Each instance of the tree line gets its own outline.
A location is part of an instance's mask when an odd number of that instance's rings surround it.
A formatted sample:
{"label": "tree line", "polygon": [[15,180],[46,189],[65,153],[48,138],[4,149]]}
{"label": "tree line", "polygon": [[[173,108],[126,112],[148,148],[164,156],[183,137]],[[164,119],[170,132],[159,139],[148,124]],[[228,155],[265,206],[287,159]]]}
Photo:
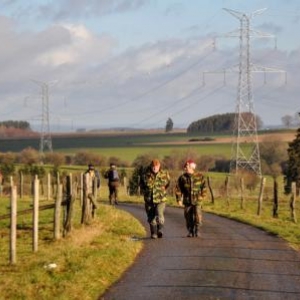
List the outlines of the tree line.
{"label": "tree line", "polygon": [[0,127],[11,128],[15,128],[25,130],[31,130],[30,123],[26,121],[19,121],[7,120],[9,121],[4,121],[0,122]]}
{"label": "tree line", "polygon": [[[228,113],[224,114],[221,114],[215,115],[195,121],[190,124],[187,129],[187,133],[210,133],[223,132],[225,133],[232,132],[235,127],[236,117],[237,119],[237,114],[235,113]],[[257,130],[261,128],[263,124],[262,121],[259,116],[256,116],[257,128]],[[243,119],[246,120],[252,118],[251,113],[246,112],[241,114],[243,114]]]}

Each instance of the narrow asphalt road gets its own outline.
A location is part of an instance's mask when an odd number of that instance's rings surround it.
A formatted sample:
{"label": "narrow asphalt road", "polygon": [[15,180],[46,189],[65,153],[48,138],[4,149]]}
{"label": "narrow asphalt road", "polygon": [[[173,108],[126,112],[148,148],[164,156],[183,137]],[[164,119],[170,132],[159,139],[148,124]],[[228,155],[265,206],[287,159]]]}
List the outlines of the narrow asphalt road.
{"label": "narrow asphalt road", "polygon": [[[195,238],[187,238],[182,209],[167,207],[165,217],[165,231],[162,239],[153,240],[148,237],[144,239],[145,246],[135,262],[118,282],[109,289],[99,300],[137,300],[158,299],[162,300],[201,299],[251,299],[274,300],[283,299],[287,300],[300,299],[300,253],[291,249],[283,240],[253,227],[210,214],[204,214],[204,224],[201,230],[201,237]],[[122,204],[118,208],[128,211],[145,225],[149,236],[149,231],[143,206]]]}

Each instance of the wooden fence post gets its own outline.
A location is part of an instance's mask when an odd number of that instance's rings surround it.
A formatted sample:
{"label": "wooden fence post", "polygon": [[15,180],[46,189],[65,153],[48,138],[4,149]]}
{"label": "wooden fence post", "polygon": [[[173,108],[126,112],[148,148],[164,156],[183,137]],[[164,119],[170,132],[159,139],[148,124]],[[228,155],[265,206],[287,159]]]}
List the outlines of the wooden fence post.
{"label": "wooden fence post", "polygon": [[126,175],[123,179],[124,190],[126,195],[128,195],[128,193],[127,180]]}
{"label": "wooden fence post", "polygon": [[292,219],[294,223],[297,223],[297,218],[295,209],[296,205],[296,182],[292,182],[292,193],[290,202],[291,214]]}
{"label": "wooden fence post", "polygon": [[72,188],[71,192],[73,201],[75,201],[78,197],[78,175],[77,177],[76,175],[74,180],[72,180]]}
{"label": "wooden fence post", "polygon": [[211,185],[211,181],[209,176],[207,176],[207,180],[208,186],[210,192],[211,198],[211,203],[214,204],[214,196],[213,191]]}
{"label": "wooden fence post", "polygon": [[140,185],[141,179],[139,175],[138,177],[138,185],[137,190],[138,198],[141,194]]}
{"label": "wooden fence post", "polygon": [[54,215],[54,238],[55,240],[59,240],[61,238],[60,229],[61,210],[62,196],[62,191],[63,189],[61,183],[58,188],[58,191],[56,197]]}
{"label": "wooden fence post", "polygon": [[261,179],[260,191],[258,199],[258,204],[257,215],[260,216],[262,207],[263,195],[266,179],[267,178],[263,177]]}
{"label": "wooden fence post", "polygon": [[49,173],[47,173],[47,200],[49,201],[51,198],[51,174]]}
{"label": "wooden fence post", "polygon": [[228,207],[229,205],[229,176],[226,176],[225,181],[225,186],[226,200]]}
{"label": "wooden fence post", "polygon": [[[81,223],[84,224],[88,224],[90,221],[91,217],[91,213],[90,200],[88,197],[88,192],[86,187],[84,186],[83,187],[83,199],[82,212]],[[88,186],[89,184],[88,180],[90,180],[89,176],[86,176],[86,174],[83,174],[84,178],[84,185],[85,185]]]}
{"label": "wooden fence post", "polygon": [[36,175],[34,181],[34,190],[33,209],[33,251],[36,252],[37,252],[38,248],[38,227],[39,209],[39,180]]}
{"label": "wooden fence post", "polygon": [[16,242],[17,214],[17,190],[16,186],[11,186],[11,217],[10,236],[10,264],[15,264],[16,262]]}
{"label": "wooden fence post", "polygon": [[83,189],[83,181],[84,177],[83,179],[84,174],[82,173],[80,173],[80,204],[82,208],[83,204],[84,193]]}
{"label": "wooden fence post", "polygon": [[276,178],[274,178],[273,187],[273,198],[274,196],[273,201],[273,218],[278,218],[278,184]]}
{"label": "wooden fence post", "polygon": [[240,178],[240,185],[241,197],[241,201],[240,208],[243,209],[244,209],[244,201],[245,203],[244,198],[244,179],[242,178]]}
{"label": "wooden fence post", "polygon": [[58,188],[61,183],[60,180],[60,176],[59,172],[57,172],[56,177],[56,193],[58,193]]}
{"label": "wooden fence post", "polygon": [[64,225],[64,236],[65,236],[71,231],[72,227],[72,223],[73,205],[73,197],[72,192],[73,188],[72,175],[71,173],[68,177],[67,175],[66,186],[66,211]]}
{"label": "wooden fence post", "polygon": [[20,187],[19,188],[20,195],[20,199],[24,198],[23,197],[24,189],[24,179],[23,174],[21,171],[19,174],[20,185],[19,183]]}

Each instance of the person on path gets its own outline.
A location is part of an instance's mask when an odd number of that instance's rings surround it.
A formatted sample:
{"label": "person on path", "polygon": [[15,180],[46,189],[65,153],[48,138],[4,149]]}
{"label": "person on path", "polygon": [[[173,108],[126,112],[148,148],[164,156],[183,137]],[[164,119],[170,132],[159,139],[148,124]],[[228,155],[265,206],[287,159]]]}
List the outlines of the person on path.
{"label": "person on path", "polygon": [[83,188],[85,197],[87,197],[91,202],[93,210],[97,209],[96,201],[97,191],[100,187],[100,176],[99,172],[95,169],[93,164],[88,164],[88,168],[84,174],[83,179]]}
{"label": "person on path", "polygon": [[198,237],[199,233],[199,228],[202,224],[202,201],[206,196],[207,191],[206,187],[206,183],[204,177],[202,173],[195,170],[197,166],[193,160],[190,159],[185,162],[184,167],[184,171],[182,175],[180,175],[177,181],[175,195],[176,193],[176,199],[179,205],[184,207],[184,217],[186,222],[186,226],[188,231],[188,237]]}
{"label": "person on path", "polygon": [[104,176],[107,180],[108,178],[109,199],[110,204],[113,205],[113,204],[118,205],[118,193],[120,180],[118,172],[115,164],[113,163],[110,164],[110,169],[106,171],[105,175]]}
{"label": "person on path", "polygon": [[147,216],[147,220],[150,226],[151,239],[162,238],[163,236],[163,228],[165,220],[164,216],[165,206],[166,208],[167,193],[166,191],[169,186],[170,182],[170,177],[168,171],[161,169],[161,162],[157,159],[153,159],[150,165],[146,167],[141,179],[141,189],[143,193],[144,197],[145,209]]}

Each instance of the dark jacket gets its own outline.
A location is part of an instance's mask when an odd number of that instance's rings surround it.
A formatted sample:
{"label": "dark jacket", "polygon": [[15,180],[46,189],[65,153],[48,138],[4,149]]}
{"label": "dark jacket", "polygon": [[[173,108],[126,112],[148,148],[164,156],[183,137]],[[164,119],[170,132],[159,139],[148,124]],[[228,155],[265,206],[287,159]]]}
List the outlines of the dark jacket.
{"label": "dark jacket", "polygon": [[183,205],[187,206],[190,205],[196,205],[201,204],[202,200],[206,197],[207,192],[206,183],[203,175],[199,172],[192,173],[194,174],[185,173],[180,176],[179,177],[177,181],[176,190],[176,198],[179,199],[182,197]]}

